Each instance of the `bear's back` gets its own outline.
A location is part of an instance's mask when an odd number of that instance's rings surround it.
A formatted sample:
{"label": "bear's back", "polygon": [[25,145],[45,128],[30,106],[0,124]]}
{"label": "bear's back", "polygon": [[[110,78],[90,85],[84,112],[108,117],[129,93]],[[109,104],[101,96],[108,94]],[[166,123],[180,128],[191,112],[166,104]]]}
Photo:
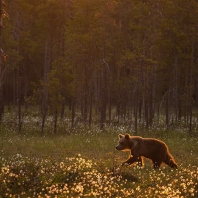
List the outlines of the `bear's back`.
{"label": "bear's back", "polygon": [[166,154],[167,147],[165,143],[159,140],[152,138],[142,138],[142,140],[140,144],[138,149],[140,154],[141,155],[148,158],[152,157],[153,159],[154,155],[156,158],[159,154],[160,156],[163,155],[165,152]]}

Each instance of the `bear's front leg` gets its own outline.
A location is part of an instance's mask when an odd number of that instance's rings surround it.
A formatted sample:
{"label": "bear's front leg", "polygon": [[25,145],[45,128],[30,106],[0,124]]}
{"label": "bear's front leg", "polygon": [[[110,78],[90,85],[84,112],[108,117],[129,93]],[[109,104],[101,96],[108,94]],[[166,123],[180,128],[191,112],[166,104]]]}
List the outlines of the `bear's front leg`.
{"label": "bear's front leg", "polygon": [[122,163],[122,166],[126,164],[130,165],[136,162],[137,162],[137,157],[135,157],[131,155],[126,161]]}

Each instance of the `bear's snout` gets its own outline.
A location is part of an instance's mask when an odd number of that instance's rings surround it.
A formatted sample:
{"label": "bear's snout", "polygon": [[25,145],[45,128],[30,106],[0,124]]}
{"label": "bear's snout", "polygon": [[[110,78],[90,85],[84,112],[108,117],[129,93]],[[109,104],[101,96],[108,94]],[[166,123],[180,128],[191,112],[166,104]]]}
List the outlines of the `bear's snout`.
{"label": "bear's snout", "polygon": [[118,144],[115,148],[118,150],[122,150],[121,149]]}

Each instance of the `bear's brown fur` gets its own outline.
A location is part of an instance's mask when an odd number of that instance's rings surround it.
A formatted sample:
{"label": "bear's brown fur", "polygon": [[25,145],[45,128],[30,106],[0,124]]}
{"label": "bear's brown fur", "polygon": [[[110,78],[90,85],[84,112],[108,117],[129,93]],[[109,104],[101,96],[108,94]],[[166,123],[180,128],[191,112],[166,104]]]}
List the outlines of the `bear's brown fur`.
{"label": "bear's brown fur", "polygon": [[143,138],[139,136],[131,136],[128,134],[124,135],[120,134],[119,137],[119,143],[116,147],[117,150],[123,150],[121,151],[130,150],[130,155],[128,159],[124,162],[121,165],[128,164],[130,165],[136,162],[141,166],[143,165],[143,161],[142,157],[148,158],[152,160],[153,164],[153,168],[159,168],[162,163],[166,164],[172,168],[177,168],[177,165],[172,155],[171,155],[167,146],[165,143],[157,139],[151,138]]}

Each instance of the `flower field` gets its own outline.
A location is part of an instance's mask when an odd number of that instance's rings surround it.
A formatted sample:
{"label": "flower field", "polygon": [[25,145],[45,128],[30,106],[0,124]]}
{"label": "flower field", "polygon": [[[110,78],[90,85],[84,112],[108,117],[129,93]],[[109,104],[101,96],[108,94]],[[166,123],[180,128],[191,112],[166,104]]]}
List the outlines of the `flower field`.
{"label": "flower field", "polygon": [[176,131],[167,131],[153,130],[139,134],[145,137],[155,137],[161,139],[166,142],[178,165],[178,169],[174,170],[164,164],[159,170],[153,170],[151,162],[145,158],[145,165],[142,169],[137,166],[127,166],[120,167],[121,162],[125,160],[128,156],[128,152],[121,152],[114,150],[118,140],[118,134],[128,132],[125,127],[109,127],[106,131],[102,132],[95,128],[91,129],[80,127],[72,131],[67,130],[65,134],[52,135],[50,132],[44,136],[40,136],[31,132],[35,129],[30,128],[33,122],[28,122],[24,128],[24,133],[19,136],[12,126],[5,125],[1,125],[0,136],[0,197],[66,197],[70,198],[93,197],[107,197],[118,198],[126,197],[143,198],[147,197],[152,198],[182,198],[198,197],[198,141],[197,137],[190,138],[186,132]]}
{"label": "flower field", "polygon": [[96,163],[91,160],[86,160],[79,155],[72,158],[66,158],[60,162],[54,162],[47,159],[31,159],[18,154],[7,160],[1,158],[0,191],[2,197],[171,197],[198,197],[197,190],[198,168],[195,166],[189,166],[185,168],[181,166],[178,170],[171,170],[165,167],[156,171],[149,168],[139,168],[135,166],[131,167],[124,167],[123,170],[109,170],[107,166],[102,172]]}

